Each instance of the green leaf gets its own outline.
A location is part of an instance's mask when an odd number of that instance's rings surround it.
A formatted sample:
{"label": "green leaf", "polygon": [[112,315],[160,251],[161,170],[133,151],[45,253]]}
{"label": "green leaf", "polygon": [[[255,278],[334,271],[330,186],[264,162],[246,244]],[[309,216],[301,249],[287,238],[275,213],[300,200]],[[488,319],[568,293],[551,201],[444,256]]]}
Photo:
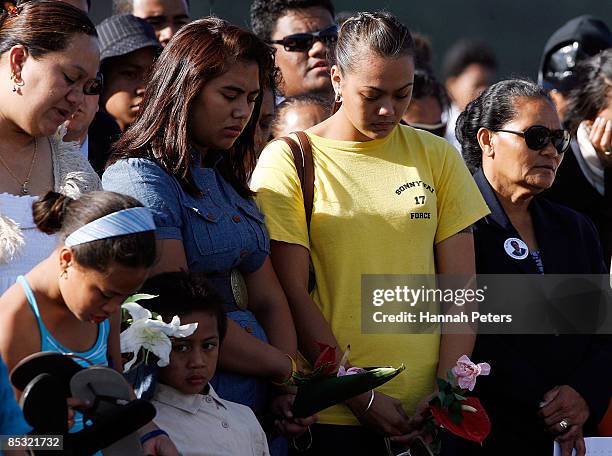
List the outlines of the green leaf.
{"label": "green leaf", "polygon": [[141,294],[135,294],[128,297],[123,303],[124,304],[137,302],[141,300],[153,299],[158,297],[158,295],[154,295],[139,293]]}
{"label": "green leaf", "polygon": [[347,399],[371,390],[389,381],[404,370],[404,365],[397,369],[391,368],[366,368],[366,372],[338,377],[334,375],[330,375],[314,380],[310,378],[306,382],[299,385],[292,409],[294,416],[301,417],[309,416],[331,406],[339,403]]}
{"label": "green leaf", "polygon": [[442,401],[442,406],[445,407],[449,407],[456,402],[453,394],[445,394],[444,398]]}
{"label": "green leaf", "polygon": [[442,391],[446,391],[449,385],[449,384],[446,380],[439,378],[436,379],[439,390],[442,392]]}
{"label": "green leaf", "polygon": [[458,401],[463,401],[467,399],[466,397],[461,395],[457,393],[455,393],[454,396]]}
{"label": "green leaf", "polygon": [[461,403],[457,401],[453,401],[449,406],[449,415],[451,419],[454,423],[459,424],[462,422],[463,418],[462,410],[461,407]]}
{"label": "green leaf", "polygon": [[455,377],[453,373],[452,374],[452,369],[449,368],[447,371],[447,381],[452,385],[454,382]]}
{"label": "green leaf", "polygon": [[450,403],[449,410],[454,411],[461,413],[461,403],[457,401],[453,401],[451,405]]}
{"label": "green leaf", "polygon": [[458,412],[454,410],[452,410],[449,412],[449,416],[450,418],[453,422],[454,423],[458,425],[461,424],[462,420],[463,420],[463,416],[460,411]]}

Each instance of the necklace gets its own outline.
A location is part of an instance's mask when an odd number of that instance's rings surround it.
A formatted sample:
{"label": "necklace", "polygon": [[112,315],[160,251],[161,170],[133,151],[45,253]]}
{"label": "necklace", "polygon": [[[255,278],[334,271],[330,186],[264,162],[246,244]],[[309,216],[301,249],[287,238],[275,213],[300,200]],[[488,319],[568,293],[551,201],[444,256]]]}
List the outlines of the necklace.
{"label": "necklace", "polygon": [[35,143],[34,152],[27,175],[23,183],[21,181],[12,171],[8,166],[2,157],[0,155],[0,162],[6,169],[10,175],[21,187],[21,191],[22,195],[28,195],[29,191],[28,187],[30,182],[30,178],[37,156],[38,147],[38,143],[37,138],[34,138]]}

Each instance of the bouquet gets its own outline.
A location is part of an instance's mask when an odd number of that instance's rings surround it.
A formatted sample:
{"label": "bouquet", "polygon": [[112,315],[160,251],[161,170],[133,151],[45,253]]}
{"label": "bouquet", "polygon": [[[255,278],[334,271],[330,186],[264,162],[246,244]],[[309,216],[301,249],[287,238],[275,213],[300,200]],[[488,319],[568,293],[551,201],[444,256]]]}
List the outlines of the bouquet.
{"label": "bouquet", "polygon": [[458,360],[456,366],[448,370],[446,379],[437,378],[439,391],[429,402],[424,427],[425,431],[434,436],[434,441],[427,446],[430,454],[439,454],[441,447],[441,442],[438,430],[444,428],[458,436],[481,444],[491,431],[491,424],[488,416],[480,402],[476,397],[466,397],[468,391],[473,391],[478,376],[490,374],[490,365],[486,363],[475,364],[464,354]]}
{"label": "bouquet", "polygon": [[158,359],[157,366],[162,367],[168,366],[172,345],[170,337],[187,337],[194,333],[197,328],[197,322],[181,326],[179,316],[174,316],[170,323],[165,323],[160,315],[156,315],[141,306],[136,302],[143,300],[156,298],[157,296],[145,294],[135,294],[126,299],[122,305],[122,322],[128,326],[120,335],[121,353],[133,353],[133,358],[124,365],[124,372],[129,371],[139,357],[141,349],[146,362],[151,351]]}
{"label": "bouquet", "polygon": [[346,368],[350,351],[349,345],[340,362],[336,364],[336,348],[319,342],[319,347],[321,352],[314,365],[314,369],[310,373],[297,372],[292,375],[290,382],[298,387],[292,411],[295,417],[306,417],[358,395],[371,390],[389,381],[404,370],[404,364],[397,369],[390,367],[368,368],[351,367]]}

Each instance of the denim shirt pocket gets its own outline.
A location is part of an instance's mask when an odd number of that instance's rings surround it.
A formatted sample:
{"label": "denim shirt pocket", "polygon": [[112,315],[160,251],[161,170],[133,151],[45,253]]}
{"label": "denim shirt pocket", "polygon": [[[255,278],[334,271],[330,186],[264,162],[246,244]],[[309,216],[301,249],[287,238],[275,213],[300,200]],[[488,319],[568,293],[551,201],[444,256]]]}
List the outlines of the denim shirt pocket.
{"label": "denim shirt pocket", "polygon": [[255,204],[254,202],[242,200],[238,202],[238,205],[242,211],[246,215],[253,230],[256,233],[258,246],[259,249],[268,253],[270,249],[269,244],[269,239],[265,222],[264,216]]}
{"label": "denim shirt pocket", "polygon": [[233,246],[227,229],[223,220],[223,214],[221,210],[214,205],[197,207],[188,201],[184,201],[183,205],[187,213],[186,228],[190,240],[185,242],[186,251],[194,246],[189,244],[195,244],[198,253],[204,256],[220,254],[230,251]]}

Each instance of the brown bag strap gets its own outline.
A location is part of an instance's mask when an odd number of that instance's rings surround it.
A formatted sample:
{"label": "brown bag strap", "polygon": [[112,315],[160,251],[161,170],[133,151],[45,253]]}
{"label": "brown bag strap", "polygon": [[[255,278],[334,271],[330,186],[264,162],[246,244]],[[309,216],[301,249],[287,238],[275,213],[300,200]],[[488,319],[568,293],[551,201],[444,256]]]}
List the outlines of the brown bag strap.
{"label": "brown bag strap", "polygon": [[294,162],[300,182],[304,202],[304,206],[308,230],[310,229],[310,224],[312,216],[314,196],[314,163],[312,153],[312,147],[307,135],[302,131],[292,132],[298,137],[298,142],[289,137],[276,138],[285,142],[290,148],[293,154]]}

